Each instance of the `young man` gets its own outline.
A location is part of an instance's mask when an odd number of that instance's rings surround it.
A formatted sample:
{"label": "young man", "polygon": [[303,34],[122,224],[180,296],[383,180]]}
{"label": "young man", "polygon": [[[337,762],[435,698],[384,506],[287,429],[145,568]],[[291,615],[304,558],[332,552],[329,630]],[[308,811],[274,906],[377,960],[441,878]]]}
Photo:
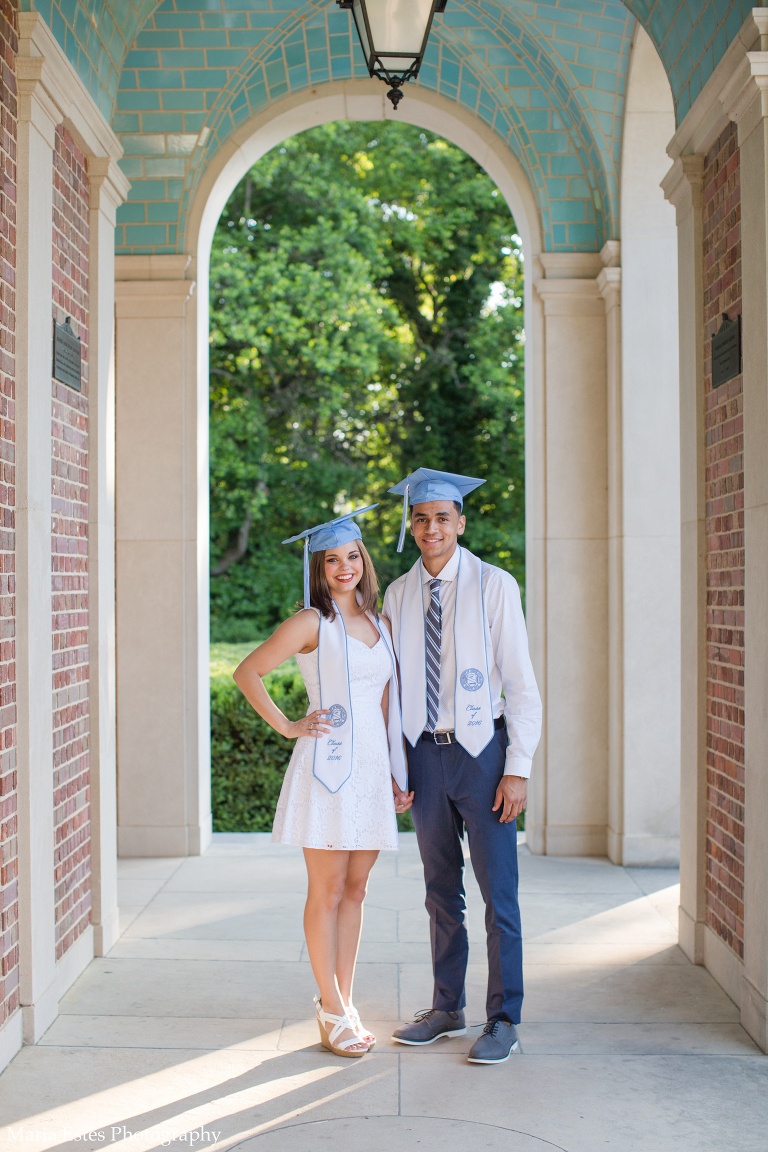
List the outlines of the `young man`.
{"label": "young man", "polygon": [[403,723],[409,767],[408,789],[413,791],[413,818],[424,868],[431,935],[434,981],[433,1008],[394,1032],[396,1042],[413,1045],[430,1044],[441,1036],[465,1035],[465,979],[468,953],[461,839],[466,826],[473,868],[485,902],[489,975],[486,1006],[487,1025],[469,1053],[470,1062],[499,1063],[516,1047],[523,992],[515,817],[525,808],[532,757],[541,733],[541,703],[531,665],[518,585],[507,572],[483,562],[457,543],[465,528],[463,497],[485,481],[421,468],[389,491],[404,496],[403,523],[398,551],[402,550],[409,501],[411,506],[411,532],[422,555],[411,570],[386,589],[383,611],[390,620],[400,667]]}

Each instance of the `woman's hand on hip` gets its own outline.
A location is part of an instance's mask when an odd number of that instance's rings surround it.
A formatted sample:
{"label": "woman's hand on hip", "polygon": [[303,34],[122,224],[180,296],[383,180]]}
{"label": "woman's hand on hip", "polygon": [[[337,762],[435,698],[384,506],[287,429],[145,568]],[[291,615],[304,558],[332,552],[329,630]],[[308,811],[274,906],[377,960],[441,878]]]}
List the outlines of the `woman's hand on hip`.
{"label": "woman's hand on hip", "polygon": [[323,710],[316,710],[296,721],[290,723],[287,731],[282,734],[291,739],[309,736],[315,738],[319,738],[331,731],[330,727],[322,726],[327,722],[328,712]]}
{"label": "woman's hand on hip", "polygon": [[412,806],[414,797],[414,792],[406,793],[401,790],[392,776],[392,786],[395,804],[396,813],[402,813],[406,811]]}

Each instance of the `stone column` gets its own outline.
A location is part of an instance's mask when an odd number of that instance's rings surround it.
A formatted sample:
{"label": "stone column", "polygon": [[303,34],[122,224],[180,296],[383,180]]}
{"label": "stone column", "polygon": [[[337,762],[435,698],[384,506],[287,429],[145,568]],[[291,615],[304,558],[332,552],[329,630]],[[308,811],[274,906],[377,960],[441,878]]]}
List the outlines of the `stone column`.
{"label": "stone column", "polygon": [[679,158],[663,181],[664,193],[675,208],[678,237],[679,407],[680,419],[681,709],[680,778],[680,874],[679,945],[694,963],[703,963],[706,916],[706,602],[704,470],[705,441],[702,193],[703,155],[696,154]]}
{"label": "stone column", "polygon": [[603,248],[600,255],[604,265],[597,278],[597,285],[605,303],[606,323],[606,374],[608,563],[608,810],[607,851],[613,862],[621,862],[624,830],[624,776],[625,768],[624,745],[624,623],[623,458],[624,437],[622,391],[622,328],[620,242],[611,240]]}
{"label": "stone column", "polygon": [[118,852],[125,856],[181,856],[203,852],[210,838],[210,761],[208,744],[199,719],[208,715],[203,680],[199,675],[198,645],[207,645],[207,548],[199,548],[208,525],[198,515],[198,496],[207,496],[207,453],[206,444],[207,394],[198,397],[197,310],[188,256],[117,257],[116,265],[117,382],[117,548]]}
{"label": "stone column", "polygon": [[535,435],[545,454],[539,514],[529,537],[540,568],[533,635],[542,638],[543,652],[535,653],[545,704],[544,754],[537,757],[529,821],[531,850],[551,854],[604,855],[606,851],[608,727],[606,367],[606,316],[596,277],[603,266],[597,254],[547,254],[540,257],[546,276],[536,281],[535,290],[543,306],[544,371],[539,386],[543,394],[537,409],[542,426]]}
{"label": "stone column", "polygon": [[744,1026],[764,1050],[768,1050],[768,577],[768,290],[768,50],[768,12],[752,12],[760,33],[759,51],[750,52],[720,99],[738,125],[742,224],[742,274],[745,554],[745,809],[744,966],[741,979],[741,1015]]}
{"label": "stone column", "polygon": [[662,64],[647,33],[638,25],[629,64],[622,145],[620,221],[621,241],[620,361],[613,370],[613,326],[619,324],[615,266],[610,241],[602,252],[607,266],[598,278],[606,300],[609,348],[608,407],[610,561],[610,773],[608,851],[614,862],[630,865],[675,865],[679,859],[680,662],[678,357],[675,214],[658,185],[670,166],[665,148],[675,129],[672,93]]}
{"label": "stone column", "polygon": [[92,157],[89,161],[90,193],[90,348],[89,381],[90,441],[89,560],[90,658],[90,726],[92,889],[92,917],[95,955],[105,955],[118,937],[117,876],[115,601],[115,497],[114,234],[116,209],[127,196],[129,184],[114,160],[108,157]]}
{"label": "stone column", "polygon": [[51,482],[52,212],[52,161],[58,112],[42,84],[43,58],[18,55],[17,64],[19,96],[18,138],[17,367],[16,439],[17,455],[16,522],[18,753],[20,995],[25,1043],[36,1043],[57,1014],[54,920],[54,842],[52,782],[53,741],[52,729]]}

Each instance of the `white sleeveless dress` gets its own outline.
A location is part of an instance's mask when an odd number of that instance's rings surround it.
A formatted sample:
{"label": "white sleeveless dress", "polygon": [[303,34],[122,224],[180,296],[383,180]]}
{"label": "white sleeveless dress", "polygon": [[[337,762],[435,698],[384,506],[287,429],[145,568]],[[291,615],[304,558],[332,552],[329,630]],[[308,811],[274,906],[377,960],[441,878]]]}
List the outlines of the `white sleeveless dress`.
{"label": "white sleeveless dress", "polygon": [[[354,738],[351,775],[338,792],[332,793],[313,775],[314,737],[302,737],[297,740],[282,786],[272,830],[272,842],[319,849],[350,850],[398,850],[398,836],[391,780],[387,733],[381,707],[381,698],[392,671],[390,654],[381,638],[372,649],[353,637],[347,637],[351,703],[354,723]],[[318,650],[309,654],[297,654],[297,660],[309,697],[308,713],[320,708]]]}

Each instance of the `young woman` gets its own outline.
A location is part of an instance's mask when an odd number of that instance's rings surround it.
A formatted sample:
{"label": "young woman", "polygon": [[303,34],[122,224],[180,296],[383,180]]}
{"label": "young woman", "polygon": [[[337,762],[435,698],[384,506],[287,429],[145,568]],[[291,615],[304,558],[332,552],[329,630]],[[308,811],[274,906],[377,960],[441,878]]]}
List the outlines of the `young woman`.
{"label": "young woman", "polygon": [[[298,739],[283,782],[272,833],[273,842],[302,846],[309,876],[304,928],[310,960],[321,996],[315,1000],[322,1044],[338,1055],[361,1058],[375,1042],[375,1037],[363,1028],[351,997],[368,878],[380,850],[398,849],[395,813],[409,809],[413,797],[407,794],[396,674],[388,622],[377,613],[378,581],[357,524],[348,516],[304,533],[311,555],[308,595],[305,582],[305,608],[286,621],[235,670],[234,679],[256,711],[280,734]],[[262,678],[295,654],[310,698],[308,714],[291,722],[270,699]]]}

